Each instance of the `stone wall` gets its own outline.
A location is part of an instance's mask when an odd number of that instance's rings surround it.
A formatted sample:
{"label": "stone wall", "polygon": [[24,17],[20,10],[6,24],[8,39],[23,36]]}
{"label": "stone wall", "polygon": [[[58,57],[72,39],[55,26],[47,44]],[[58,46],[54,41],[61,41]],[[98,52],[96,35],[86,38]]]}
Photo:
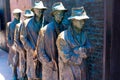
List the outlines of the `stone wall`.
{"label": "stone wall", "polygon": [[97,1],[97,0],[92,2],[87,2],[85,6],[88,11],[88,15],[92,18],[91,19],[87,21],[86,27],[87,33],[88,31],[88,36],[95,49],[95,52],[93,53],[92,54],[88,59],[87,61],[88,65],[88,76],[89,74],[88,80],[102,80],[103,66],[103,50],[104,42],[103,44],[104,40],[103,42],[104,38],[104,8],[103,1],[99,1],[101,0]]}
{"label": "stone wall", "polygon": [[[31,7],[31,0],[10,0],[10,6],[11,14],[12,12],[15,8],[18,8],[24,11],[24,10],[32,8]],[[12,13],[11,15],[11,20],[13,20],[13,14]],[[23,20],[23,16],[21,16],[22,18]]]}

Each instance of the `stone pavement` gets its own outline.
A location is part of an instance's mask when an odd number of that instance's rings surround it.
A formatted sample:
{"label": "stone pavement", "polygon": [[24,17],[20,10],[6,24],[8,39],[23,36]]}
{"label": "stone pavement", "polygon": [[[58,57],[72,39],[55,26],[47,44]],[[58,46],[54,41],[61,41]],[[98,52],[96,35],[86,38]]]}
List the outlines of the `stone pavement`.
{"label": "stone pavement", "polygon": [[12,80],[12,71],[10,67],[8,65],[8,53],[0,49],[0,80]]}

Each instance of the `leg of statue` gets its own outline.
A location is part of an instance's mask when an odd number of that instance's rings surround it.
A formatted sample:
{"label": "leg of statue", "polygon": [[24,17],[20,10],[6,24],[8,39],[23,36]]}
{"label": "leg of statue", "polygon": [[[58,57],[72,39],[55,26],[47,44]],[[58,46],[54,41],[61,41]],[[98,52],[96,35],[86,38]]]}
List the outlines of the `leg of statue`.
{"label": "leg of statue", "polygon": [[43,80],[39,78],[35,78],[37,79],[33,79],[36,80]]}
{"label": "leg of statue", "polygon": [[32,78],[28,78],[28,80],[34,80]]}
{"label": "leg of statue", "polygon": [[16,66],[12,66],[13,78],[13,80],[17,80],[17,67]]}

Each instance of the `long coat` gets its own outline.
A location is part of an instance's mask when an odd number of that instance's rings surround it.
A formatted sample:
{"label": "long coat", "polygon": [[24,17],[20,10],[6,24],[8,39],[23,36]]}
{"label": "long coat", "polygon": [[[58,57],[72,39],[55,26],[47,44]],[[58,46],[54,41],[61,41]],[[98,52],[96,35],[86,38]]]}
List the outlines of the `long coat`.
{"label": "long coat", "polygon": [[30,78],[40,78],[41,76],[41,65],[40,64],[36,66],[40,67],[40,69],[36,70],[35,64],[36,65],[33,59],[33,54],[36,47],[37,37],[38,39],[39,30],[42,29],[40,28],[46,24],[42,22],[44,22],[42,18],[42,20],[39,21],[41,22],[36,22],[35,17],[33,17],[33,18],[25,20],[24,22],[24,26],[23,26],[20,34],[20,38],[23,44],[25,49],[27,52],[27,76]]}
{"label": "long coat", "polygon": [[[79,47],[83,47],[85,48],[90,47],[90,43],[88,41],[86,34],[83,32],[81,32],[80,36],[82,37],[81,42],[82,43],[78,42],[77,43],[76,34],[75,36],[72,29],[71,26],[68,30],[64,31],[61,33],[60,34],[58,37],[56,44],[57,44],[58,51],[59,67],[59,76],[60,80],[86,80],[86,76],[84,72],[85,72],[84,67],[85,66],[83,62],[84,62],[84,58],[81,57],[81,54],[83,53],[87,56],[85,52],[82,52],[83,51],[79,50]],[[78,51],[79,53],[79,54],[77,53]]]}
{"label": "long coat", "polygon": [[[59,25],[54,21],[50,23],[43,28],[41,30],[39,34],[38,43],[37,41],[38,49],[37,47],[38,57],[39,60],[42,64],[42,79],[45,80],[58,80],[58,64],[57,66],[58,62],[58,54],[56,44],[57,37],[60,32],[66,29],[67,29],[63,24]],[[58,28],[60,29],[55,29]]]}
{"label": "long coat", "polygon": [[16,49],[16,50],[19,54],[19,69],[20,73],[23,73],[19,75],[21,75],[21,77],[25,76],[26,70],[26,52],[22,43],[20,40],[20,33],[21,29],[23,26],[23,24],[22,23],[18,23],[16,26],[14,36],[14,42]]}
{"label": "long coat", "polygon": [[7,46],[9,47],[9,51],[8,60],[9,65],[16,66],[18,66],[19,55],[18,54],[16,51],[14,44],[13,46],[14,42],[14,33],[16,25],[16,24],[20,23],[20,20],[15,19],[11,22],[8,22],[7,25],[6,32]]}

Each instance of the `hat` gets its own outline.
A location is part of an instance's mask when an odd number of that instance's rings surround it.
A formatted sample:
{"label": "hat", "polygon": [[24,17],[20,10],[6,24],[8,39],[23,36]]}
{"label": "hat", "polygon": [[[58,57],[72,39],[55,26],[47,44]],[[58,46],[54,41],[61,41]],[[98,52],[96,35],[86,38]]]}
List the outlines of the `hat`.
{"label": "hat", "polygon": [[82,20],[83,19],[89,19],[89,17],[87,15],[85,9],[84,11],[84,7],[79,7],[77,8],[72,8],[72,13],[70,17],[68,18],[69,20],[72,19]]}
{"label": "hat", "polygon": [[15,13],[22,13],[22,10],[18,9],[14,9],[13,11],[13,15]]}
{"label": "hat", "polygon": [[29,17],[34,16],[34,13],[30,10],[26,10],[25,9],[24,16]]}
{"label": "hat", "polygon": [[40,9],[46,9],[48,8],[44,6],[42,1],[38,2],[35,2],[35,4],[33,8],[31,9],[35,8]]}
{"label": "hat", "polygon": [[63,6],[62,2],[57,2],[53,4],[52,9],[51,15],[54,15],[52,14],[56,11],[67,11],[67,9]]}

